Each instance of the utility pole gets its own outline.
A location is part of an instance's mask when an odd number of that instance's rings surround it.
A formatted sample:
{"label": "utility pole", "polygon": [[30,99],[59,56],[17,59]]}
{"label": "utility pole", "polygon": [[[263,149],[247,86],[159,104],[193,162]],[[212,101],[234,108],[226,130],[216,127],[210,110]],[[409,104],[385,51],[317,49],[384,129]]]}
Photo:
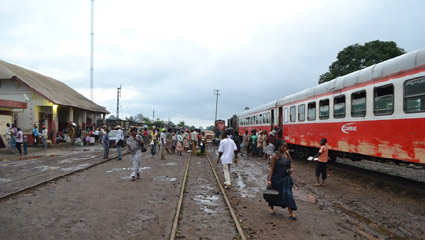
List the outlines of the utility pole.
{"label": "utility pole", "polygon": [[215,115],[214,128],[214,132],[216,129],[217,113],[218,103],[218,96],[220,95],[219,92],[221,90],[213,90],[215,91],[214,95],[216,96],[216,108]]}
{"label": "utility pole", "polygon": [[155,111],[153,109],[153,122],[155,122]]}
{"label": "utility pole", "polygon": [[94,101],[93,100],[93,76],[94,66],[93,68],[94,62],[94,22],[94,0],[91,0],[91,42],[90,61],[90,100]]}
{"label": "utility pole", "polygon": [[120,107],[119,102],[119,100],[121,96],[121,84],[120,86],[117,90],[117,111],[116,115],[117,113],[116,118],[119,119],[120,119],[119,116],[119,105]]}

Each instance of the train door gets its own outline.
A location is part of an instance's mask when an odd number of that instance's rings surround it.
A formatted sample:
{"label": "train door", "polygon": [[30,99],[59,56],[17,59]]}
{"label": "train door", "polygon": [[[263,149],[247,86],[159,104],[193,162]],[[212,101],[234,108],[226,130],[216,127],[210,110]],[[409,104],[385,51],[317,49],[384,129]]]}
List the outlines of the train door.
{"label": "train door", "polygon": [[279,118],[278,127],[281,128],[282,128],[283,120],[282,122],[283,118],[283,114],[282,107],[279,107]]}
{"label": "train door", "polygon": [[272,109],[271,112],[271,121],[270,125],[271,123],[270,127],[270,131],[272,131],[274,126],[274,120],[275,118],[274,113],[274,109]]}

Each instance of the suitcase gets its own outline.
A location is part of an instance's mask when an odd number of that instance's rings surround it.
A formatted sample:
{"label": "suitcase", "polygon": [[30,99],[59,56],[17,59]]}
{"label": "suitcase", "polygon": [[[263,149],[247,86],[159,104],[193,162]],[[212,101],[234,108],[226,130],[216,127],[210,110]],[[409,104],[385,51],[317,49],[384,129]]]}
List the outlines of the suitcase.
{"label": "suitcase", "polygon": [[279,199],[279,192],[277,190],[273,189],[266,189],[263,194],[263,198],[268,202],[270,201],[274,201]]}

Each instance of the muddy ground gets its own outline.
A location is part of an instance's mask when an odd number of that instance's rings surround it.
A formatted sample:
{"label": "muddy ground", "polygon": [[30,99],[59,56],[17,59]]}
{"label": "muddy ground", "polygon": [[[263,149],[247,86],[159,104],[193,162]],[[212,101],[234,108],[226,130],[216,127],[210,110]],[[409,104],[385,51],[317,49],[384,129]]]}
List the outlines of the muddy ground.
{"label": "muddy ground", "polygon": [[[142,162],[143,170],[140,181],[130,182],[130,155],[125,155],[122,161],[112,160],[79,173],[7,199],[0,202],[0,239],[169,239],[188,155],[181,157],[169,154],[166,160],[151,158],[149,154],[145,154]],[[315,162],[295,159],[293,179],[295,183],[294,194],[298,207],[296,221],[290,220],[286,209],[277,209],[276,216],[269,216],[267,204],[262,198],[262,193],[265,189],[268,166],[264,159],[240,157],[238,165],[232,168],[232,189],[226,191],[247,238],[254,239],[425,239],[425,209],[423,205],[425,196],[398,188],[345,171],[336,170],[329,166],[329,177],[325,187],[313,187]],[[191,170],[190,177],[199,181],[187,184],[198,184],[191,189],[208,189],[207,197],[194,192],[186,203],[196,207],[189,212],[183,208],[180,228],[183,239],[223,239],[221,225],[213,221],[226,211],[222,205],[222,196],[212,181],[206,177],[198,178],[207,174],[209,166],[205,160],[195,156],[192,160],[196,167]],[[15,164],[20,167],[9,169],[17,174],[41,170],[32,164]],[[217,156],[215,151],[210,148],[209,155],[221,179],[223,179],[221,166],[215,164]],[[202,222],[205,229],[191,229],[189,222]],[[12,164],[14,160],[8,159],[0,164]],[[233,234],[232,228],[224,230]],[[8,178],[13,179],[14,174],[9,174]],[[31,166],[30,170],[24,166]]]}

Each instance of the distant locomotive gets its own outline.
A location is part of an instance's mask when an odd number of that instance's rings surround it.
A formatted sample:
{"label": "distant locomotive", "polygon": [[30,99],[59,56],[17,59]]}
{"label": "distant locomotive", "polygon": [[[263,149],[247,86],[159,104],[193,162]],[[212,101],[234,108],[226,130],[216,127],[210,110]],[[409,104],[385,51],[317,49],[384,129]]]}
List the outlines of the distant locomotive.
{"label": "distant locomotive", "polygon": [[330,159],[334,160],[338,157],[350,158],[354,160],[368,159],[373,160],[397,160],[425,164],[425,48],[417,50],[335,79],[300,92],[245,111],[239,114],[237,123],[233,120],[228,120],[228,125],[232,124],[242,135],[246,131],[251,132],[254,128],[258,131],[266,130],[270,131],[276,128],[282,128],[282,136],[301,157],[314,155],[317,151],[320,138],[327,137],[330,150]]}

